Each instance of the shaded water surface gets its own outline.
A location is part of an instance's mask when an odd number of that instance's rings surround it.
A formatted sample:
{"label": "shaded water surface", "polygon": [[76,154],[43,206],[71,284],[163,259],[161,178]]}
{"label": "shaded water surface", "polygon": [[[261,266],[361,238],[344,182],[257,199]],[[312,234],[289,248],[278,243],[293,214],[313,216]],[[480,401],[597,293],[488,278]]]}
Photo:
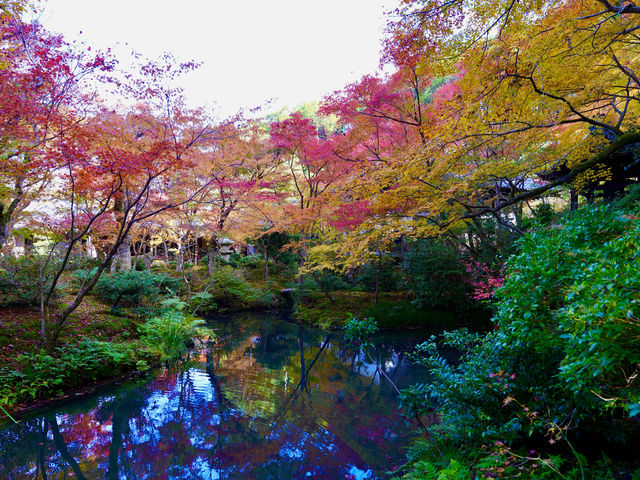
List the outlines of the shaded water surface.
{"label": "shaded water surface", "polygon": [[394,389],[376,368],[376,362],[400,388],[424,378],[425,372],[408,363],[405,352],[415,344],[416,336],[382,335],[376,349],[367,354],[347,348],[340,335],[308,329],[265,315],[243,314],[209,321],[221,339],[218,345],[194,352],[190,361],[175,367],[159,369],[141,381],[104,390],[92,396],[25,419],[20,426],[6,426],[0,433],[0,479],[288,479],[317,478],[354,479],[381,478],[384,472],[404,462],[404,450],[412,434],[412,427],[407,427],[399,413]]}

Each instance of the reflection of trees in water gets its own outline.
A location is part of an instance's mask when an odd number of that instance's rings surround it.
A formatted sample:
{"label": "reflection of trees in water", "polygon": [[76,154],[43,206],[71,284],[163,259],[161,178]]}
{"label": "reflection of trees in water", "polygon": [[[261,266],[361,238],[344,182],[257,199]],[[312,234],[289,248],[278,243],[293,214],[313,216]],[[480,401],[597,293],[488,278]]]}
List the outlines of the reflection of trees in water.
{"label": "reflection of trees in water", "polygon": [[391,436],[401,423],[382,375],[371,365],[377,363],[392,380],[401,377],[406,364],[403,353],[395,354],[391,346],[380,341],[371,352],[373,364],[361,352],[345,347],[339,337],[297,326],[266,321],[260,325],[231,323],[217,330],[224,342],[220,346],[206,351],[196,363],[182,369],[163,370],[144,387],[119,388],[112,397],[98,398],[80,414],[47,415],[25,422],[21,427],[0,431],[1,459],[0,478],[42,478],[60,478],[60,471],[80,479],[121,479],[181,478],[187,470],[216,478],[289,478],[303,471],[328,478],[340,477],[346,464],[371,465],[389,468],[391,464],[379,465],[386,452],[397,448]]}
{"label": "reflection of trees in water", "polygon": [[308,386],[308,380],[309,374],[327,347],[333,335],[328,335],[308,366],[306,366],[304,352],[303,327],[299,325],[298,334],[298,344],[300,368],[300,378],[296,386],[278,410],[272,421],[272,427],[270,436],[276,429],[286,413],[297,401],[302,394],[306,393],[311,401]]}
{"label": "reflection of trees in water", "polygon": [[[43,432],[46,432],[48,424],[50,424],[52,432],[54,444],[63,458],[71,468],[77,479],[82,480],[87,480],[74,457],[70,454],[66,444],[60,432],[58,424],[55,415],[49,415],[43,419],[44,423]],[[38,463],[43,471],[43,478],[46,477],[45,461],[44,460],[46,449],[46,434],[45,434],[42,441],[43,446],[42,453],[38,455],[39,459]]]}

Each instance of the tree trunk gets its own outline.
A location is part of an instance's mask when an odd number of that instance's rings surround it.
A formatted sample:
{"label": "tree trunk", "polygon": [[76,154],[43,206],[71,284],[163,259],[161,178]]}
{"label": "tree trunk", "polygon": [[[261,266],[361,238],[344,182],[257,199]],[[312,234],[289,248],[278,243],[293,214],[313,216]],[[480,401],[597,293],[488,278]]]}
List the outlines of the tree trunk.
{"label": "tree trunk", "polygon": [[112,262],[110,268],[110,274],[114,274],[116,272],[118,264],[120,265],[120,269],[128,271],[132,269],[132,264],[130,244],[130,237],[127,235],[123,241],[120,246],[117,254],[113,257]]}
{"label": "tree trunk", "polygon": [[122,270],[128,271],[132,269],[131,247],[131,239],[129,235],[127,235],[124,240],[121,250],[120,265]]}
{"label": "tree trunk", "polygon": [[169,249],[166,241],[163,241],[164,254],[166,263],[168,264],[170,260],[169,255]]}
{"label": "tree trunk", "polygon": [[9,236],[9,218],[2,213],[2,207],[0,204],[0,252],[4,248]]}
{"label": "tree trunk", "polygon": [[578,209],[578,196],[577,192],[573,189],[570,189],[570,210],[573,211]]}
{"label": "tree trunk", "polygon": [[184,265],[184,250],[182,241],[179,238],[177,246],[178,252],[176,256],[176,271],[180,273],[183,269]]}
{"label": "tree trunk", "polygon": [[333,303],[335,303],[335,299],[332,297],[329,291],[319,280],[315,271],[312,274],[313,279],[320,288],[324,295]]}
{"label": "tree trunk", "polygon": [[15,190],[13,191],[14,199],[7,205],[1,202],[0,203],[0,251],[2,251],[10,235],[13,214],[24,197],[24,193],[22,189],[22,178],[17,178],[15,185]]}
{"label": "tree trunk", "polygon": [[379,254],[378,261],[378,265],[376,269],[375,282],[375,301],[374,305],[377,305],[379,300],[379,279],[382,268],[383,262],[382,252],[380,251],[377,253]]}
{"label": "tree trunk", "polygon": [[209,276],[213,279],[215,271],[215,264],[218,251],[218,238],[217,233],[213,233],[207,245],[208,265],[208,270]]}

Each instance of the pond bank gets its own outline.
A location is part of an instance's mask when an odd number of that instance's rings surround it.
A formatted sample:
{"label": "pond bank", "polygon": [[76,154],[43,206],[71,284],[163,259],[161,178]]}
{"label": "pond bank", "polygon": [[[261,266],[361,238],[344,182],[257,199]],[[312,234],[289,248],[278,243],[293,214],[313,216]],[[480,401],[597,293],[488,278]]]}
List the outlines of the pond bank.
{"label": "pond bank", "polygon": [[[19,416],[53,402],[87,392],[104,382],[108,383],[144,373],[152,366],[157,365],[161,358],[156,345],[143,341],[140,331],[145,320],[131,315],[112,315],[108,306],[90,295],[68,322],[56,354],[51,357],[41,350],[39,339],[40,314],[34,308],[0,308],[0,356],[2,379],[0,383],[0,406],[13,416]],[[336,301],[333,305],[321,293],[315,292],[298,305],[291,314],[282,319],[328,330],[341,330],[348,316],[375,316],[383,330],[455,327],[455,315],[445,312],[433,312],[416,311],[407,301],[407,294],[402,292],[381,292],[379,305],[374,306],[374,296],[371,292],[337,291],[332,293]],[[7,416],[0,410],[0,419]]]}
{"label": "pond bank", "polygon": [[193,338],[210,338],[212,333],[201,327],[202,322],[177,310],[167,310],[150,319],[142,319],[129,316],[116,317],[101,311],[105,306],[93,301],[83,303],[83,309],[70,318],[65,333],[54,351],[48,352],[41,348],[38,334],[39,314],[32,309],[0,309],[0,344],[2,348],[2,365],[0,369],[0,406],[3,414],[20,414],[49,401],[54,401],[96,386],[101,382],[116,381],[121,378],[145,372],[161,361],[179,357]]}
{"label": "pond bank", "polygon": [[[127,478],[156,476],[165,471],[188,471],[200,479],[217,474],[222,478],[300,478],[309,473],[317,478],[345,478],[348,474],[361,478],[375,478],[405,462],[404,450],[412,434],[396,408],[395,392],[361,352],[347,347],[338,335],[283,322],[280,316],[245,313],[214,320],[210,324],[219,338],[218,345],[197,350],[180,366],[152,370],[147,377],[103,389],[93,395],[25,417],[20,426],[14,425],[0,432],[0,475],[20,480],[37,469],[38,458],[49,474],[64,475],[74,470],[61,454],[66,449],[86,479],[96,470],[118,472]],[[372,357],[379,358],[386,374],[403,387],[425,377],[423,370],[407,362],[405,353],[418,339],[413,335],[384,336]],[[39,444],[41,435],[53,432],[55,439]],[[129,458],[143,458],[145,462],[129,462]]]}

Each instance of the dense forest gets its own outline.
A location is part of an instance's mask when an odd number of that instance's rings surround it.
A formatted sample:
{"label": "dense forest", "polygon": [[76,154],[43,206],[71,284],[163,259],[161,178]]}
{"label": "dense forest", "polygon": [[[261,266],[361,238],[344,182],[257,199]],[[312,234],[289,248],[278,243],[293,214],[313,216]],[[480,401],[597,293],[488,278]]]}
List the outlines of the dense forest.
{"label": "dense forest", "polygon": [[296,322],[342,332],[365,352],[381,329],[438,328],[440,333],[419,344],[410,358],[430,371],[429,378],[399,391],[397,406],[418,434],[395,478],[416,479],[526,478],[640,479],[640,187],[640,7],[631,1],[586,0],[528,1],[403,0],[389,16],[380,60],[387,74],[368,75],[325,98],[275,113],[242,112],[220,121],[204,108],[189,107],[179,86],[181,76],[199,67],[195,62],[178,62],[170,53],[156,60],[138,57],[136,70],[122,71],[114,55],[69,42],[26,18],[33,6],[19,0],[0,2],[0,407],[7,422],[17,422],[30,408],[102,379],[149,370],[163,361],[181,358],[197,341],[217,341],[201,317],[239,310],[290,310]]}

